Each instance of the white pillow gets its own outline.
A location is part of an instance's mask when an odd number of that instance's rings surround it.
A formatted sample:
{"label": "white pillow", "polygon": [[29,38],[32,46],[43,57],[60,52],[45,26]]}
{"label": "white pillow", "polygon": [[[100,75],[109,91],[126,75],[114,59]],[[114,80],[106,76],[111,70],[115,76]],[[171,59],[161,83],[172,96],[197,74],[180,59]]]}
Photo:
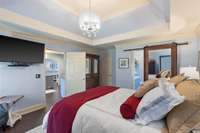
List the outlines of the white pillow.
{"label": "white pillow", "polygon": [[160,78],[158,81],[159,88],[160,87],[164,89],[166,89],[169,85],[170,84],[167,80],[166,78]]}
{"label": "white pillow", "polygon": [[146,125],[153,121],[160,120],[164,118],[168,112],[172,110],[174,107],[178,105],[184,101],[184,96],[181,96],[178,92],[173,84],[167,83],[166,83],[164,87],[159,87],[159,86],[153,89],[146,94],[145,94],[137,108],[135,119],[137,123],[144,125]]}

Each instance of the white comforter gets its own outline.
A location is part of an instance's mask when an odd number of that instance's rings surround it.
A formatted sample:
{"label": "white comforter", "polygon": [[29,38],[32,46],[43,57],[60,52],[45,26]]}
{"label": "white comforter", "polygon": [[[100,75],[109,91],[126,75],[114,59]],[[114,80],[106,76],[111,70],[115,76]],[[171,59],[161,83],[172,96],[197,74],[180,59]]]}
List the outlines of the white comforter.
{"label": "white comforter", "polygon": [[[134,91],[130,89],[126,89],[120,88],[118,90],[101,97],[94,100],[88,102],[81,106],[81,107],[78,111],[76,116],[74,122],[73,121],[72,133],[161,133],[161,129],[165,126],[163,121],[158,121],[146,126],[139,125],[133,120],[126,120],[121,117],[120,110],[120,106],[128,97],[134,93]],[[45,115],[43,122],[43,129],[47,129],[47,124],[49,112]]]}
{"label": "white comforter", "polygon": [[164,122],[162,121],[155,122],[147,126],[143,126],[136,124],[134,120],[126,120],[121,117],[120,112],[120,106],[128,97],[134,93],[134,91],[129,89],[120,89],[104,96],[88,102],[81,106],[81,107],[78,111],[76,116],[74,122],[73,121],[72,133],[161,133],[161,128],[164,127]]}

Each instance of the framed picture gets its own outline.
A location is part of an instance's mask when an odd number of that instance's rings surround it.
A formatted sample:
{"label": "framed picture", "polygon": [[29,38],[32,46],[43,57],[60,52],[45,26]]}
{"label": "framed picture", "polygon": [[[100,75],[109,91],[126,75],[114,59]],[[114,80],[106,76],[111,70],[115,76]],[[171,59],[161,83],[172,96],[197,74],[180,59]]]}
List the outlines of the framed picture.
{"label": "framed picture", "polygon": [[165,70],[171,70],[171,55],[164,55],[159,57],[160,59],[160,71]]}
{"label": "framed picture", "polygon": [[119,68],[122,69],[128,69],[129,67],[129,59],[127,58],[120,58],[119,61]]}

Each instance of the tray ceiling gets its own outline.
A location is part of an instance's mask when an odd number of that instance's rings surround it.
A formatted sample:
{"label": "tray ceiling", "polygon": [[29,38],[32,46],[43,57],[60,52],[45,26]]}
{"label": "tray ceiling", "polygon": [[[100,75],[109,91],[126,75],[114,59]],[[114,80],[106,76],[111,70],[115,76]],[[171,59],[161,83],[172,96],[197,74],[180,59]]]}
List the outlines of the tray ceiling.
{"label": "tray ceiling", "polygon": [[[144,37],[151,36],[163,33],[173,33],[184,30],[184,31],[193,30],[197,28],[200,24],[200,14],[199,16],[200,8],[200,1],[198,0],[128,0],[92,0],[92,8],[101,18],[103,20],[101,29],[98,33],[96,38],[87,38],[83,35],[79,28],[78,23],[78,17],[81,12],[88,9],[88,0],[19,0],[0,0],[0,23],[4,22],[8,24],[7,28],[11,29],[10,25],[12,25],[12,29],[32,33],[36,35],[40,35],[39,33],[46,35],[51,38],[55,37],[59,39],[66,39],[77,42],[80,42],[84,44],[97,45],[112,43],[129,39],[135,39]],[[3,25],[2,27],[7,27]]]}
{"label": "tray ceiling", "polygon": [[[92,10],[96,12],[101,18],[101,19],[105,20],[113,17],[121,15],[149,3],[149,0],[91,0],[91,2]],[[77,15],[78,15],[83,11],[88,10],[89,6],[89,0],[56,0],[56,3],[63,7],[65,9]]]}

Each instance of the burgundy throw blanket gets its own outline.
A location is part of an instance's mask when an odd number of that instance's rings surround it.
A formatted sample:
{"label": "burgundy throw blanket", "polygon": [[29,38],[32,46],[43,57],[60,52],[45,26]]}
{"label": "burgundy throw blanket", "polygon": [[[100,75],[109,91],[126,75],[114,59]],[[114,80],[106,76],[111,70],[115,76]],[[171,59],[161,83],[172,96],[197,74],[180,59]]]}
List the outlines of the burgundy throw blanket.
{"label": "burgundy throw blanket", "polygon": [[47,133],[71,133],[71,131],[74,119],[78,110],[81,106],[82,105],[88,101],[95,99],[101,96],[105,95],[118,89],[117,87],[107,86],[101,86],[103,87],[98,87],[88,90],[84,92],[78,93],[64,98],[54,105],[49,115],[48,122]]}

